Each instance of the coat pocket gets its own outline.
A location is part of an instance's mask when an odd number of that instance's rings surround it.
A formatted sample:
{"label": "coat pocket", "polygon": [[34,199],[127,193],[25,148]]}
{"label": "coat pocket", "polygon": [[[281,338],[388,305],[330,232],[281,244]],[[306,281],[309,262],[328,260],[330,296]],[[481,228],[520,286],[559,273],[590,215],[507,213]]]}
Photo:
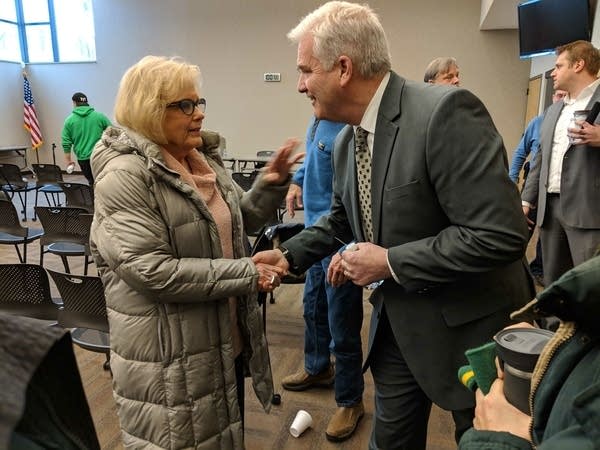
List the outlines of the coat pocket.
{"label": "coat pocket", "polygon": [[385,187],[385,193],[386,201],[390,201],[407,196],[412,195],[419,188],[420,182],[419,180],[415,180],[406,184],[397,186],[389,187]]}

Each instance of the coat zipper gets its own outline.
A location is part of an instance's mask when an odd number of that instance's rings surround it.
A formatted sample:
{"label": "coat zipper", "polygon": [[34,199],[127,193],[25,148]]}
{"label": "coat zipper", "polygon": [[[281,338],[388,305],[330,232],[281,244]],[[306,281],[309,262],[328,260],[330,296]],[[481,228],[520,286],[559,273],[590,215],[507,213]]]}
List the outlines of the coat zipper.
{"label": "coat zipper", "polygon": [[532,383],[529,396],[529,408],[532,418],[529,425],[529,433],[531,446],[534,450],[538,447],[533,443],[533,399],[542,379],[546,372],[557,350],[566,342],[573,337],[576,331],[576,327],[574,322],[562,322],[554,335],[547,344],[541,354],[534,370],[532,378]]}

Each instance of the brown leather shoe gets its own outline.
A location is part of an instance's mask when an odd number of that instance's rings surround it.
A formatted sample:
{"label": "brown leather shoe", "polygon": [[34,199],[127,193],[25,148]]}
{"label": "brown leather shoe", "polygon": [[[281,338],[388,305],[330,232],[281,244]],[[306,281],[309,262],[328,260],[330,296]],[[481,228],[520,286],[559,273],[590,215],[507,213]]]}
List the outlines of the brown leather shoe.
{"label": "brown leather shoe", "polygon": [[294,374],[284,377],[282,381],[282,387],[287,390],[296,391],[302,391],[314,387],[330,387],[334,382],[335,371],[331,364],[326,370],[316,375],[310,375],[304,369]]}
{"label": "brown leather shoe", "polygon": [[360,420],[364,414],[364,407],[362,401],[355,405],[350,407],[339,407],[329,422],[326,432],[326,436],[329,441],[338,442],[348,439],[355,431]]}

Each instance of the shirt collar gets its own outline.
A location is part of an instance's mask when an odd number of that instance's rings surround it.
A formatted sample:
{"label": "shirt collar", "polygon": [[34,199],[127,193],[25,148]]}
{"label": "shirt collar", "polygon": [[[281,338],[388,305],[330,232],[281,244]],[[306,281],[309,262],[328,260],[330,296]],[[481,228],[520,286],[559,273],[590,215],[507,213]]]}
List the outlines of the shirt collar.
{"label": "shirt collar", "polygon": [[[362,118],[359,126],[371,134],[375,134],[375,130],[378,112],[383,96],[386,87],[387,87],[390,77],[390,72],[388,71],[381,81],[379,86],[368,105]],[[354,127],[355,133],[357,128],[355,125]]]}
{"label": "shirt collar", "polygon": [[591,96],[600,83],[600,77],[584,88],[579,94],[577,98],[571,98],[569,94],[564,97],[563,101],[566,105],[570,105],[576,102],[579,98],[591,97]]}

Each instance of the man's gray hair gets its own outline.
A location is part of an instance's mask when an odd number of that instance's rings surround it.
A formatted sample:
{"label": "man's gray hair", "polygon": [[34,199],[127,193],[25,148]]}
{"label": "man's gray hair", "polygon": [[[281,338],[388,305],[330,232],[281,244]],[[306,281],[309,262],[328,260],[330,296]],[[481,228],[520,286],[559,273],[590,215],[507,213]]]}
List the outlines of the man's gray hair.
{"label": "man's gray hair", "polygon": [[297,43],[307,34],[311,34],[314,40],[313,45],[314,56],[318,58],[324,70],[328,71],[332,69],[338,58],[343,55],[348,56],[360,75],[367,79],[391,70],[391,60],[386,36],[378,17],[368,5],[362,5],[341,1],[330,1],[304,17],[298,25],[286,35],[292,42]]}
{"label": "man's gray hair", "polygon": [[453,57],[438,57],[429,63],[425,71],[424,78],[424,82],[429,82],[435,80],[439,73],[446,73],[450,70],[452,66],[458,67],[457,60]]}

